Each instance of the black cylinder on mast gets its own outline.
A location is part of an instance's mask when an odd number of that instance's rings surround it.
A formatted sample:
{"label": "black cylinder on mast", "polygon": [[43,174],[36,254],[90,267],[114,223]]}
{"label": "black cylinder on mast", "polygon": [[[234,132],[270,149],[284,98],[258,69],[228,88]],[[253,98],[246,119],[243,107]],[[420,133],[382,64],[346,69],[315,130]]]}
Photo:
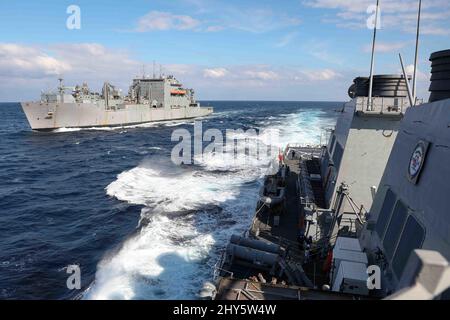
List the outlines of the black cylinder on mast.
{"label": "black cylinder on mast", "polygon": [[429,90],[431,94],[430,95],[429,102],[433,102],[446,99],[450,99],[450,49],[446,50],[435,52],[430,56],[430,60],[432,64],[431,69],[431,82]]}

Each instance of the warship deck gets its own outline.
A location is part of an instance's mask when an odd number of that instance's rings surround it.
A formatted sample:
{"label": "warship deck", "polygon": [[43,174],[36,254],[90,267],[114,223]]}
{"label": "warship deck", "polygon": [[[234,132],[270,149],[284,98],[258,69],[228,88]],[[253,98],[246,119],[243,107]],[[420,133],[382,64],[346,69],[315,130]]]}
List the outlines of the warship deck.
{"label": "warship deck", "polygon": [[236,300],[240,301],[263,300],[354,300],[367,299],[367,297],[357,297],[351,295],[333,292],[328,291],[328,292],[302,287],[274,285],[247,280],[233,279],[224,279],[220,284],[216,298],[218,300]]}
{"label": "warship deck", "polygon": [[[308,230],[321,227],[311,226],[303,208],[305,199],[301,197],[301,191],[302,175],[320,175],[320,167],[319,162],[314,156],[321,150],[316,148],[295,149],[297,156],[285,158],[284,163],[288,168],[285,181],[285,201],[281,207],[275,209],[259,204],[257,208],[253,223],[250,232],[251,237],[269,243],[278,245],[285,250],[282,266],[289,272],[282,275],[272,275],[269,270],[263,270],[256,265],[241,263],[228,265],[222,274],[217,290],[216,299],[231,300],[288,299],[300,300],[305,299],[330,299],[349,299],[353,297],[310,289],[321,287],[328,280],[322,271],[323,259],[319,256],[318,251],[313,248],[306,255],[304,246],[299,240],[300,236],[305,234],[308,225]],[[317,179],[311,187],[316,207],[324,208],[324,193],[321,180]],[[320,234],[314,229],[313,233]],[[275,216],[279,217],[276,222]]]}
{"label": "warship deck", "polygon": [[279,223],[275,225],[274,216],[267,207],[262,208],[259,214],[255,215],[255,220],[252,229],[259,228],[259,237],[278,244],[291,244],[297,242],[298,234],[298,228],[303,216],[299,209],[300,200],[297,186],[298,176],[300,169],[299,165],[300,161],[295,159],[293,160],[286,160],[285,162],[289,169],[289,173],[286,179],[286,199],[283,211],[280,215]]}

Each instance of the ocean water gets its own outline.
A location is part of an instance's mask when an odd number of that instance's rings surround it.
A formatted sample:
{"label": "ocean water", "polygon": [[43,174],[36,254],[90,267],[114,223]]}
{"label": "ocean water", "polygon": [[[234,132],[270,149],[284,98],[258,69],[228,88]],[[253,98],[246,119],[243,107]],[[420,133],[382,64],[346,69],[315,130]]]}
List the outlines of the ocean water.
{"label": "ocean water", "polygon": [[[213,267],[231,235],[245,231],[251,222],[262,177],[271,168],[274,159],[270,157],[255,157],[249,154],[238,158],[205,156],[195,165],[176,166],[169,160],[175,142],[170,141],[173,130],[186,129],[194,135],[194,120],[150,124],[123,128],[81,129],[62,129],[44,133],[31,131],[19,105],[2,103],[0,107],[0,299],[196,299],[204,283],[212,279]],[[275,148],[283,147],[288,143],[319,143],[322,129],[332,127],[336,120],[336,111],[342,104],[338,102],[205,102],[215,107],[215,114],[202,119],[203,131],[213,128],[223,131],[227,129],[258,129],[262,134],[255,136],[238,134],[234,138],[241,139],[248,138],[249,143],[266,143]],[[79,264],[81,272],[81,290],[69,290],[66,285],[68,265]],[[269,139],[274,133],[280,135],[277,144]]]}

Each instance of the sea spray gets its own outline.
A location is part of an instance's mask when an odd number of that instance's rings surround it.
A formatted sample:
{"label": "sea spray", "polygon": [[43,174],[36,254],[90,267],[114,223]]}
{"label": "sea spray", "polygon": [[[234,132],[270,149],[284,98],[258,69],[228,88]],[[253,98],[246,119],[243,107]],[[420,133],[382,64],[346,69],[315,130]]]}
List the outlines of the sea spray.
{"label": "sea spray", "polygon": [[[145,206],[141,214],[141,224],[139,232],[128,240],[115,255],[106,257],[98,266],[95,282],[84,297],[94,299],[198,299],[203,284],[213,278],[213,267],[232,234],[240,234],[246,230],[251,222],[259,189],[264,175],[274,168],[274,159],[264,158],[253,158],[249,155],[237,161],[208,154],[201,157],[195,166],[176,166],[166,159],[147,158],[137,167],[122,173],[106,189],[107,194],[120,200]],[[334,123],[328,118],[323,118],[321,111],[309,110],[275,117],[269,121],[265,119],[260,121],[260,128],[278,131],[281,141],[274,147],[282,148],[289,142],[315,144],[319,143],[321,129]],[[234,138],[249,139],[254,142],[268,140],[265,136],[250,137],[246,134]]]}

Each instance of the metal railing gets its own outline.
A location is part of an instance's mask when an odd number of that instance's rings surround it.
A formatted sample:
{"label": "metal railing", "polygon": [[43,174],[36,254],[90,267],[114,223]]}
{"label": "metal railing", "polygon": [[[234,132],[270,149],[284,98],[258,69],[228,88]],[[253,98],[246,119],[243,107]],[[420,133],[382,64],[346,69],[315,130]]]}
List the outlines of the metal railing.
{"label": "metal railing", "polygon": [[356,101],[356,111],[367,114],[375,114],[398,115],[404,114],[404,113],[410,104],[408,97],[399,97],[395,98],[389,97],[373,97],[371,103],[369,103],[369,97],[358,97]]}
{"label": "metal railing", "polygon": [[222,267],[224,263],[226,256],[226,250],[224,250],[221,255],[218,261],[215,263],[213,271],[213,279],[216,283],[219,278],[222,271],[223,272],[230,275],[231,279],[234,275],[234,273],[228,270],[223,269]]}

